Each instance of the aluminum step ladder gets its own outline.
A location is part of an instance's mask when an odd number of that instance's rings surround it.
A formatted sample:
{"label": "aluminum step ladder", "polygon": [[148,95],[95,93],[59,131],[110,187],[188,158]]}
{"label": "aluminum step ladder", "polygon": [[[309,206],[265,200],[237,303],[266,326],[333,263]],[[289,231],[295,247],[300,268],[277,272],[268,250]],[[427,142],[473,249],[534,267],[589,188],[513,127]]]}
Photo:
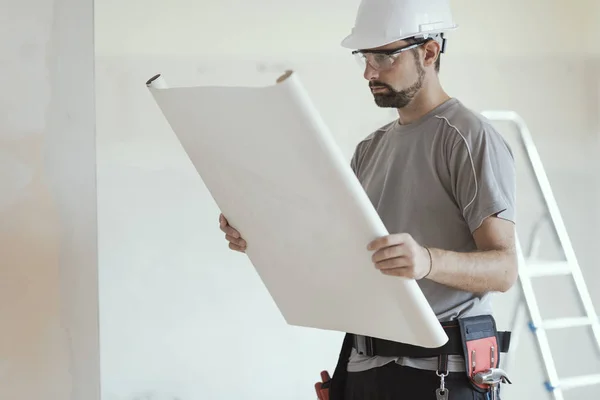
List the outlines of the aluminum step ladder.
{"label": "aluminum step ladder", "polygon": [[[523,119],[514,111],[483,111],[482,115],[491,121],[508,122],[515,126],[519,134],[519,140],[526,154],[548,212],[534,227],[526,257],[518,241],[520,298],[513,319],[513,343],[511,347],[515,348],[518,341],[519,333],[524,330],[525,312],[529,314],[529,328],[535,336],[545,369],[547,380],[544,384],[555,400],[563,400],[565,391],[575,388],[600,384],[600,374],[596,374],[559,379],[546,332],[550,330],[587,326],[591,327],[595,342],[600,352],[600,324],[578,262],[550,184],[530,132]],[[546,320],[542,320],[539,306],[532,285],[532,278],[550,276],[569,276],[573,279],[580,302],[585,312],[585,316]],[[544,223],[550,223],[553,227],[565,257],[564,261],[553,262],[538,260],[536,256],[540,229]],[[507,356],[514,363],[514,353]]]}

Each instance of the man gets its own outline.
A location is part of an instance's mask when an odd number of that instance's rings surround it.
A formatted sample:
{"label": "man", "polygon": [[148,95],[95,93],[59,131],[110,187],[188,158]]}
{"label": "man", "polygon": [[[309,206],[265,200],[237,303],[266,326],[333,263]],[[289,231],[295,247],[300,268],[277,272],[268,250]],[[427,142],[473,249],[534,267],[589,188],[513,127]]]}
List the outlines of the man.
{"label": "man", "polygon": [[[440,321],[451,331],[460,329],[450,321],[469,321],[468,317],[491,316],[490,293],[508,291],[517,279],[517,259],[515,251],[515,169],[511,149],[490,123],[444,92],[439,79],[440,59],[445,43],[444,32],[455,28],[446,0],[362,0],[353,32],[342,42],[364,65],[364,74],[377,106],[397,108],[398,119],[378,129],[359,143],[351,160],[353,170],[391,234],[369,243],[374,268],[387,275],[415,279]],[[459,353],[449,351],[425,355],[414,349],[396,354],[370,354],[362,337],[347,335],[333,379],[330,398],[349,400],[414,399],[486,399],[491,388],[474,383],[474,373],[497,365],[501,344],[496,341],[481,354],[481,347],[463,347]],[[219,222],[231,249],[244,252],[247,244],[236,230],[230,227],[222,214]]]}

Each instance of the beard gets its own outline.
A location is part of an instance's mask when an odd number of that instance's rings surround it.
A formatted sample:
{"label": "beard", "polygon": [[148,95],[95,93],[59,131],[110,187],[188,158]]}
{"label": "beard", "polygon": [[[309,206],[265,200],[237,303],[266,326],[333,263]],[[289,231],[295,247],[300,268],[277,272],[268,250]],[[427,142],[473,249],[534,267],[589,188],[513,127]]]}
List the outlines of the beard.
{"label": "beard", "polygon": [[418,77],[415,83],[408,88],[398,91],[386,83],[379,81],[369,81],[369,87],[385,87],[388,92],[378,93],[373,93],[375,102],[379,107],[386,108],[395,108],[400,109],[405,107],[411,103],[411,102],[418,93],[422,87],[425,75],[425,71],[421,65],[417,61],[416,65],[418,73]]}

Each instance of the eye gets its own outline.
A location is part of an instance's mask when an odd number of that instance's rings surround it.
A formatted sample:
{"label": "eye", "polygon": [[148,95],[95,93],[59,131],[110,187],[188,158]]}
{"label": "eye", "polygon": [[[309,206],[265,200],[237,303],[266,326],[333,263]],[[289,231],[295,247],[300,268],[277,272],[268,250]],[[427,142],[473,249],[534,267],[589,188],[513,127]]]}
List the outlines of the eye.
{"label": "eye", "polygon": [[374,54],[374,61],[379,64],[386,64],[389,60],[389,56],[384,54]]}

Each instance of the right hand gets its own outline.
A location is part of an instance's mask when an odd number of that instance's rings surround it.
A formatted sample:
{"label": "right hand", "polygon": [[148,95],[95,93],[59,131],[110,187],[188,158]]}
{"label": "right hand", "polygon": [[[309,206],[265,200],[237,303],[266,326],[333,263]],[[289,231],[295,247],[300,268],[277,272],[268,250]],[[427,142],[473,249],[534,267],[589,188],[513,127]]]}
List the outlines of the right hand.
{"label": "right hand", "polygon": [[220,214],[219,218],[220,228],[225,234],[225,238],[229,241],[229,248],[235,251],[245,253],[247,246],[246,241],[242,238],[240,233],[235,229],[229,225],[229,223],[223,214]]}

